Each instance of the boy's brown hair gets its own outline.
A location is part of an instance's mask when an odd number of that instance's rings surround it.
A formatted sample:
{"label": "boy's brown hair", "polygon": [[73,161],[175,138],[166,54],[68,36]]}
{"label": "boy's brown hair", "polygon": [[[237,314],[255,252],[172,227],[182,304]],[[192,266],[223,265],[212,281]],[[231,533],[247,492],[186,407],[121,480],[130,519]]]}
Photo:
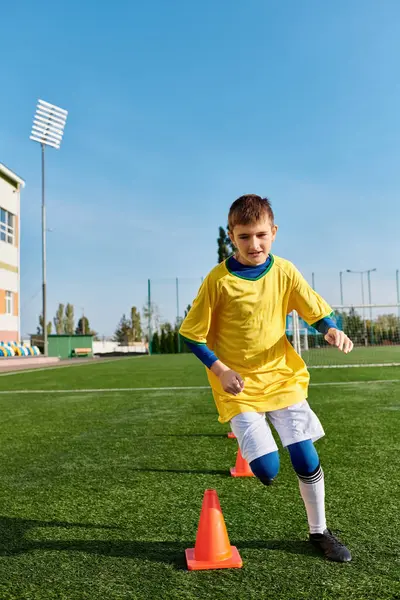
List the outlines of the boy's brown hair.
{"label": "boy's brown hair", "polygon": [[272,225],[274,225],[274,214],[269,200],[254,194],[248,194],[240,197],[234,201],[230,208],[228,216],[228,227],[231,234],[236,225],[245,225],[252,224],[266,217],[268,217]]}

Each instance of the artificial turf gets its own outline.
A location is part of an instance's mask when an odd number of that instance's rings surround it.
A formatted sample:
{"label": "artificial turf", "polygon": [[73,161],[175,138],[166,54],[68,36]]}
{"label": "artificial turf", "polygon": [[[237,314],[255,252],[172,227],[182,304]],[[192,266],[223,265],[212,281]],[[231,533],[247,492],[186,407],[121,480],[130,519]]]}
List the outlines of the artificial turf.
{"label": "artificial turf", "polygon": [[328,365],[346,365],[350,364],[355,365],[375,364],[380,363],[384,364],[391,363],[400,363],[400,345],[388,345],[384,346],[358,346],[354,348],[350,355],[339,352],[336,348],[327,346],[322,348],[311,348],[307,351],[303,351],[302,355],[305,361],[309,366]]}
{"label": "artificial turf", "polygon": [[[328,524],[353,551],[353,563],[343,565],[326,562],[308,545],[305,513],[287,453],[281,451],[281,471],[274,486],[265,487],[254,478],[236,479],[228,474],[235,461],[237,442],[226,437],[228,426],[219,424],[204,372],[192,355],[128,359],[4,376],[0,380],[0,443],[2,449],[0,499],[0,600],[157,599],[301,599],[392,600],[400,597],[399,571],[399,423],[400,367],[313,370],[309,401],[324,425],[326,436],[317,445],[326,479]],[[242,569],[187,572],[183,550],[194,545],[203,492],[209,488],[217,490],[231,542],[238,547],[244,564]],[[193,386],[199,389],[173,390],[151,388]]]}

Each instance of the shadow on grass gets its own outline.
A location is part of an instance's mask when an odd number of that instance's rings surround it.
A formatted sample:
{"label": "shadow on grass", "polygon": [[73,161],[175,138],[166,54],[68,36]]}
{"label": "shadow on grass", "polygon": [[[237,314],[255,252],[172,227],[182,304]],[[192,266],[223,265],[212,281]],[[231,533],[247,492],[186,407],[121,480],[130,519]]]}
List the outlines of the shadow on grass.
{"label": "shadow on grass", "polygon": [[173,469],[151,468],[130,468],[131,471],[138,472],[146,472],[150,473],[155,472],[153,473],[161,472],[166,473],[189,474],[196,474],[219,475],[224,476],[231,477],[229,469],[223,470],[201,469],[195,470],[197,469]]}
{"label": "shadow on grass", "polygon": [[222,434],[220,433],[193,433],[189,434],[155,434],[154,438],[155,437],[208,437],[223,438],[227,438],[227,433]]}
{"label": "shadow on grass", "polygon": [[66,529],[77,528],[88,529],[115,530],[121,529],[115,526],[87,523],[78,523],[63,521],[46,521],[0,516],[0,555],[14,554],[16,549],[17,551],[28,543],[25,539],[25,534],[35,528],[61,528]]}
{"label": "shadow on grass", "polygon": [[[177,542],[169,541],[109,540],[74,540],[40,541],[26,540],[24,536],[30,529],[47,527],[118,530],[118,527],[85,523],[72,523],[60,521],[45,521],[0,517],[0,556],[16,556],[36,551],[84,552],[82,553],[111,557],[130,558],[173,565],[177,569],[186,569],[185,549],[194,546],[194,540]],[[246,549],[258,549],[268,551],[280,551],[314,557],[316,553],[307,541],[295,540],[255,540],[245,541],[230,542],[239,548],[240,553]]]}

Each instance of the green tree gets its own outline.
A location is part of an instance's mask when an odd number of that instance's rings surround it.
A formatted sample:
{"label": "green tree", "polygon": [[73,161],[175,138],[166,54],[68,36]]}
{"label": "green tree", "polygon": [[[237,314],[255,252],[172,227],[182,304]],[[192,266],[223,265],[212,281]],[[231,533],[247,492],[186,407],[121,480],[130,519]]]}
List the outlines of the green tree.
{"label": "green tree", "polygon": [[145,332],[145,339],[148,340],[148,330],[149,318],[150,320],[150,324],[151,332],[159,331],[160,327],[160,312],[158,307],[155,303],[151,303],[149,308],[148,304],[145,304],[142,309],[143,321],[143,328]]}
{"label": "green tree", "polygon": [[[43,335],[43,317],[42,313],[39,317],[39,325],[37,328],[37,334],[39,335]],[[52,324],[50,320],[47,325],[47,335],[51,335],[52,329]]]}
{"label": "green tree", "polygon": [[177,317],[175,323],[174,332],[173,330],[174,338],[174,343],[173,341],[174,349],[174,353],[178,353],[183,351],[183,347],[184,343],[179,334],[179,330],[181,325],[183,321],[183,317]]}
{"label": "green tree", "polygon": [[219,229],[219,235],[217,239],[218,251],[218,264],[226,259],[231,254],[230,249],[230,240],[224,228],[220,226]]}
{"label": "green tree", "polygon": [[172,354],[175,352],[174,339],[174,330],[172,326],[168,321],[161,326],[161,341],[160,339],[161,353],[164,354]]}
{"label": "green tree", "polygon": [[154,354],[160,354],[160,338],[158,332],[156,331],[153,336],[152,339],[151,352]]}
{"label": "green tree", "polygon": [[75,330],[75,334],[78,335],[85,335],[90,334],[90,330],[89,321],[87,317],[83,316],[78,321],[77,326]]}
{"label": "green tree", "polygon": [[88,318],[85,315],[78,320],[77,328],[76,326],[75,333],[77,335],[93,335],[94,337],[98,336],[96,332],[90,329],[90,326]]}
{"label": "green tree", "polygon": [[174,354],[175,352],[175,332],[172,330],[167,333],[167,353],[170,354]]}
{"label": "green tree", "polygon": [[123,314],[122,318],[121,318],[113,337],[114,341],[117,341],[121,345],[128,345],[131,331],[130,323],[125,314]]}
{"label": "green tree", "polygon": [[356,344],[361,344],[365,343],[366,327],[363,321],[362,317],[357,314],[354,308],[351,308],[348,315],[342,312],[343,324],[343,329],[345,332],[352,340]]}
{"label": "green tree", "polygon": [[166,354],[167,352],[167,335],[165,330],[162,326],[160,340],[160,353],[162,354]]}
{"label": "green tree", "polygon": [[72,304],[68,303],[65,308],[64,333],[68,335],[73,335],[74,333],[75,328],[74,319],[74,308]]}
{"label": "green tree", "polygon": [[381,331],[381,332],[385,331],[389,332],[390,328],[394,331],[399,330],[400,326],[400,321],[399,317],[394,314],[389,314],[385,315],[379,315],[376,320],[375,323],[376,330]]}
{"label": "green tree", "polygon": [[143,334],[141,324],[141,318],[140,314],[134,305],[131,309],[131,342],[138,342],[142,340]]}
{"label": "green tree", "polygon": [[60,335],[65,333],[64,312],[64,304],[60,303],[57,310],[56,315],[53,320],[55,328],[56,334]]}
{"label": "green tree", "polygon": [[134,305],[131,309],[131,317],[129,320],[124,313],[114,334],[114,340],[119,342],[121,344],[130,345],[134,342],[141,341],[143,336],[141,325],[141,319],[140,314]]}
{"label": "green tree", "polygon": [[181,350],[182,352],[182,340],[179,346],[179,335],[178,330],[175,330],[173,333],[173,352],[175,353],[179,353]]}

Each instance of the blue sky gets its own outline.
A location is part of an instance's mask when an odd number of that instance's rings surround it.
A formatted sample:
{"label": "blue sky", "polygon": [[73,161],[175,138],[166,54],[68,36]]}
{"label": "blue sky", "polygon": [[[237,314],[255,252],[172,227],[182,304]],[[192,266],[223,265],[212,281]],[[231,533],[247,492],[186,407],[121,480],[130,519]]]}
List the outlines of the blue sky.
{"label": "blue sky", "polygon": [[[116,1],[100,10],[98,2],[34,3],[25,0],[2,8],[0,123],[0,160],[27,180],[22,197],[21,293],[22,333],[34,331],[41,308],[40,149],[28,137],[38,97],[70,111],[61,150],[47,152],[48,259],[48,312],[53,316],[59,302],[72,302],[78,314],[84,308],[92,327],[102,334],[112,334],[122,313],[145,303],[148,277],[154,281],[153,294],[164,319],[175,315],[175,277],[181,278],[181,307],[191,300],[201,279],[216,263],[216,237],[233,199],[246,192],[270,197],[280,229],[273,252],[293,261],[310,281],[314,271],[317,289],[333,304],[339,303],[339,270],[379,268],[372,276],[373,302],[396,302],[395,272],[400,266],[400,77],[398,72],[400,4],[397,0],[339,0],[332,4],[315,0],[203,0],[200,4],[183,0]],[[345,303],[361,301],[359,278],[354,275],[344,276]]]}

